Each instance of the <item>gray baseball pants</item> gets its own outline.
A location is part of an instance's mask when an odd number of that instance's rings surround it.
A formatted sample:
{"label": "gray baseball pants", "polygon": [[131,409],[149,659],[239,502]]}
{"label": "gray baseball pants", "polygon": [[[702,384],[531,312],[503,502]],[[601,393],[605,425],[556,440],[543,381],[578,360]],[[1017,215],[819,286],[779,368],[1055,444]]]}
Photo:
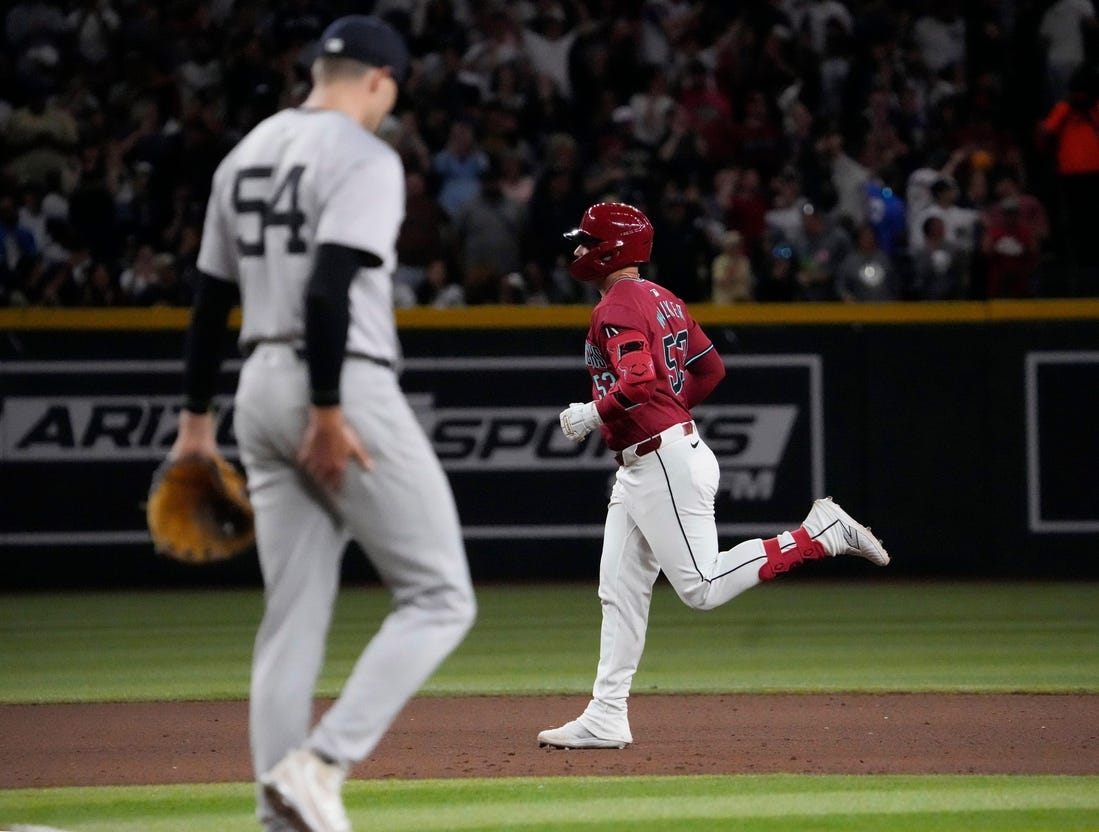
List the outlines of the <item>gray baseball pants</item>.
{"label": "gray baseball pants", "polygon": [[[363,360],[347,359],[343,367],[341,395],[346,418],[375,462],[370,472],[350,462],[341,493],[324,493],[299,470],[296,459],[306,425],[309,395],[307,366],[288,345],[264,344],[244,363],[236,396],[234,426],[256,514],[257,545],[265,587],[265,612],[255,641],[250,702],[250,734],[256,777],[271,768],[291,749],[304,744],[346,765],[363,759],[372,751],[402,708],[464,637],[475,619],[475,602],[454,498],[444,471],[391,370]],[[311,732],[314,690],[323,663],[327,634],[339,586],[340,566],[345,546],[352,538],[362,547],[393,599],[393,607],[363,651],[338,697]],[[260,820],[270,817],[259,788]]]}

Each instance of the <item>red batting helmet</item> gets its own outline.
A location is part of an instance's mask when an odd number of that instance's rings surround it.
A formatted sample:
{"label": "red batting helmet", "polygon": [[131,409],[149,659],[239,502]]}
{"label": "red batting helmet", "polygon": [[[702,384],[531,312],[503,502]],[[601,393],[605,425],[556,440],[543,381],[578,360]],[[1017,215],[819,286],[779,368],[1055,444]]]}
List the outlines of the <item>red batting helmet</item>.
{"label": "red batting helmet", "polygon": [[598,203],[587,209],[578,228],[565,234],[566,240],[590,249],[571,263],[570,272],[574,278],[583,281],[597,281],[622,268],[635,264],[649,261],[654,234],[652,225],[643,212],[633,206],[622,203]]}

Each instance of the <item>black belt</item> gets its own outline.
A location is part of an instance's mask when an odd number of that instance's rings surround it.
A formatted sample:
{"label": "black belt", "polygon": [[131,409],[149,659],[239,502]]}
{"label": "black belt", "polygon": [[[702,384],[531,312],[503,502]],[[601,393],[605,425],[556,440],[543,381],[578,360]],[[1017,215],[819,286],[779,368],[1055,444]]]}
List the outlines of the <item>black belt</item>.
{"label": "black belt", "polygon": [[[297,345],[295,341],[288,339],[272,338],[268,339],[260,339],[243,344],[240,351],[245,359],[249,358],[258,346],[266,344],[282,344],[293,347],[296,356],[300,359],[305,359],[307,354],[305,348]],[[350,359],[363,360],[388,369],[394,369],[395,364],[391,360],[356,351],[346,351],[344,357]]]}
{"label": "black belt", "polygon": [[[394,362],[386,359],[355,351],[348,351],[344,353],[346,359],[350,359],[363,360],[388,369],[394,369]],[[304,348],[294,350],[296,354],[303,361],[306,357],[306,352]]]}

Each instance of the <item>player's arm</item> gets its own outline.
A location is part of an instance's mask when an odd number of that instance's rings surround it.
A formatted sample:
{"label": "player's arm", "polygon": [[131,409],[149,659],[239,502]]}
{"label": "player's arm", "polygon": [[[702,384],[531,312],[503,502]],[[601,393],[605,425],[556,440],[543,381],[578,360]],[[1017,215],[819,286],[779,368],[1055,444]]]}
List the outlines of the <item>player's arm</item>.
{"label": "player's arm", "polygon": [[340,400],[340,381],[350,320],[349,303],[350,286],[360,267],[380,265],[380,258],[368,252],[335,243],[325,243],[318,246],[313,271],[307,283],[304,301],[306,359],[309,371],[311,404],[308,423],[299,458],[304,467],[321,483],[333,489],[341,487],[347,457],[356,458],[365,469],[371,467],[370,459],[358,439],[345,422]]}
{"label": "player's arm", "polygon": [[724,362],[712,344],[686,362],[683,393],[683,400],[688,410],[692,409],[706,399],[723,379],[726,373]]}
{"label": "player's arm", "polygon": [[232,235],[225,221],[221,203],[223,194],[227,193],[225,185],[231,166],[230,154],[215,173],[206,212],[197,266],[198,276],[191,317],[184,343],[184,405],[179,418],[178,435],[168,456],[173,459],[193,455],[212,459],[217,451],[213,418],[209,412],[223,355],[230,310],[240,301]]}
{"label": "player's arm", "polygon": [[298,462],[321,484],[333,490],[340,489],[348,458],[356,459],[367,470],[373,466],[369,456],[346,420],[340,404],[340,379],[350,319],[348,291],[360,267],[375,268],[383,264],[382,256],[397,238],[403,214],[399,207],[404,205],[404,177],[399,155],[392,153],[360,154],[348,164],[333,167],[325,179],[333,184],[333,190],[325,195],[315,234],[318,244],[312,274],[307,284],[304,301],[306,347],[311,389],[309,420]]}
{"label": "player's arm", "polygon": [[604,422],[619,417],[627,411],[650,400],[656,387],[657,379],[654,361],[646,337],[635,329],[615,333],[607,340],[605,351],[618,380],[607,395],[596,403],[599,414]]}
{"label": "player's arm", "polygon": [[352,281],[361,267],[380,265],[381,261],[376,255],[339,244],[325,243],[318,246],[314,268],[305,290],[305,344],[311,384],[311,403],[316,407],[338,406],[340,402],[339,385],[350,320],[349,305],[349,292]]}
{"label": "player's arm", "polygon": [[184,348],[184,406],[181,413],[177,438],[170,453],[171,458],[192,455],[210,457],[216,453],[216,439],[210,408],[223,355],[223,349],[230,311],[240,301],[237,285],[200,271]]}
{"label": "player's arm", "polygon": [[620,331],[613,328],[604,349],[617,380],[608,393],[597,401],[582,403],[572,403],[559,417],[563,433],[570,439],[578,442],[602,424],[619,418],[632,408],[640,406],[651,399],[656,385],[655,365],[645,335],[635,330]]}

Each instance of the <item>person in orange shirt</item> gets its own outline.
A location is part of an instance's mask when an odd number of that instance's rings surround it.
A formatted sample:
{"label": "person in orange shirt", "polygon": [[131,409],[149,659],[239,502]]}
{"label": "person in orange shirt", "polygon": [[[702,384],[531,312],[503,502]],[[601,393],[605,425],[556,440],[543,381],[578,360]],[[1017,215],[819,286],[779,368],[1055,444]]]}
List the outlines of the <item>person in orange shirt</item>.
{"label": "person in orange shirt", "polygon": [[1072,292],[1078,295],[1099,296],[1099,251],[1088,239],[1095,233],[1093,215],[1095,195],[1099,193],[1099,65],[1092,63],[1079,67],[1070,81],[1068,97],[1056,104],[1039,126],[1039,144],[1054,152],[1061,194],[1061,218],[1063,241]]}

